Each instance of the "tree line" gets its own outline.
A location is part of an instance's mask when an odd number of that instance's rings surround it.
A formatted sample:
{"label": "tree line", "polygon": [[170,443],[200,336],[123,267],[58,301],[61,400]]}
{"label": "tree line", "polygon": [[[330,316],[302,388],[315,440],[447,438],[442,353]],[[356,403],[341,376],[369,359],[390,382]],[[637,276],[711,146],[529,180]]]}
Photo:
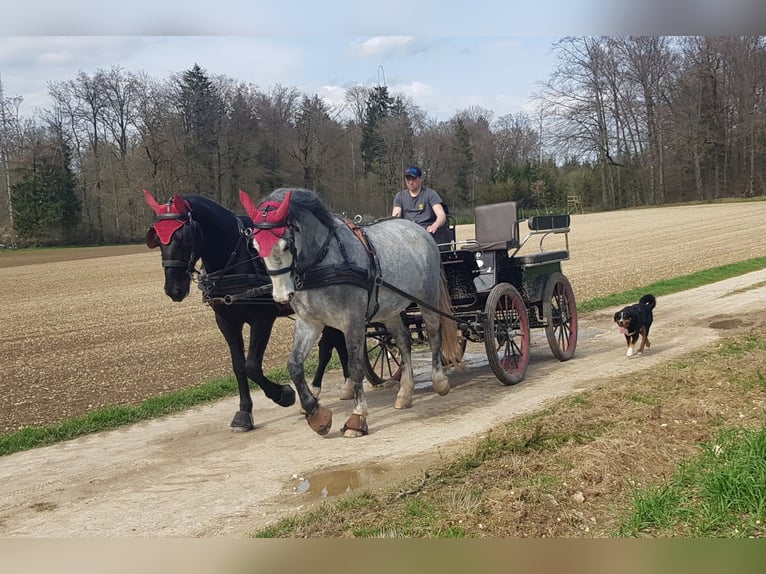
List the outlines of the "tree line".
{"label": "tree line", "polygon": [[382,85],[353,87],[346,92],[344,106],[331,106],[320,98],[280,84],[264,90],[194,66],[160,80],[116,66],[48,85],[51,106],[28,118],[19,113],[21,99],[5,94],[0,76],[0,243],[26,245],[130,242],[141,240],[152,218],[139,190],[145,188],[161,199],[176,193],[202,193],[239,213],[238,188],[257,198],[285,185],[315,189],[333,211],[380,217],[388,215],[405,166],[415,162],[424,169],[428,185],[438,190],[454,214],[470,214],[476,205],[513,200],[528,212],[566,209],[566,196],[577,195],[588,210],[608,210],[636,206],[766,195],[766,45],[762,36],[635,36],[629,37],[581,36],[560,38],[552,47],[557,64],[533,96],[538,111],[499,116],[480,106],[459,110],[447,121],[435,120],[414,102]]}

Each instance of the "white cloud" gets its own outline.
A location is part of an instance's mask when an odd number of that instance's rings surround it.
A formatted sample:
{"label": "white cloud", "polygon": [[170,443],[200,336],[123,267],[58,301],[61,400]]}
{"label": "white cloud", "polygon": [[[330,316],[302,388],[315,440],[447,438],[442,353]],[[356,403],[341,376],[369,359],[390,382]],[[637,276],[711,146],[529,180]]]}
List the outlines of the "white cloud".
{"label": "white cloud", "polygon": [[345,99],[346,89],[339,86],[324,85],[318,90],[317,95],[326,103],[338,110],[343,109],[346,104]]}
{"label": "white cloud", "polygon": [[434,89],[431,85],[418,81],[414,81],[408,84],[391,85],[391,91],[398,93],[402,93],[410,97],[416,102],[430,99],[437,95],[438,91]]}
{"label": "white cloud", "polygon": [[367,57],[374,56],[384,56],[398,53],[411,51],[416,42],[416,38],[411,36],[376,36],[363,41],[359,45],[359,53],[363,56]]}

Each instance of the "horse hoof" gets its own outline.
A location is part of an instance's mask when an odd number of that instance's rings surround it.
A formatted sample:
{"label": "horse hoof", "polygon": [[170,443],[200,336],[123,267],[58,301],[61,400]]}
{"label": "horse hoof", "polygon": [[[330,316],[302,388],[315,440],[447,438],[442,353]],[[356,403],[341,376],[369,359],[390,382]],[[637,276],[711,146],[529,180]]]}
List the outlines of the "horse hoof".
{"label": "horse hoof", "polygon": [[296,400],[296,395],[294,390],[291,386],[287,385],[282,385],[280,397],[276,400],[273,401],[280,406],[284,407],[288,407],[294,405]]}
{"label": "horse hoof", "polygon": [[396,409],[406,409],[412,407],[412,397],[406,398],[397,396],[394,407]]}
{"label": "horse hoof", "polygon": [[234,431],[246,432],[254,429],[254,423],[253,419],[252,414],[244,411],[238,411],[235,416],[230,425]]}
{"label": "horse hoof", "polygon": [[440,396],[444,396],[448,394],[450,390],[450,385],[448,379],[445,378],[440,380],[433,380],[432,383],[433,390]]}
{"label": "horse hoof", "polygon": [[314,431],[320,435],[326,435],[329,431],[332,425],[332,411],[327,408],[319,406],[316,412],[313,416],[305,416],[309,425]]}
{"label": "horse hoof", "polygon": [[359,414],[352,414],[346,422],[341,430],[342,436],[348,438],[355,438],[366,435],[368,434],[367,417]]}

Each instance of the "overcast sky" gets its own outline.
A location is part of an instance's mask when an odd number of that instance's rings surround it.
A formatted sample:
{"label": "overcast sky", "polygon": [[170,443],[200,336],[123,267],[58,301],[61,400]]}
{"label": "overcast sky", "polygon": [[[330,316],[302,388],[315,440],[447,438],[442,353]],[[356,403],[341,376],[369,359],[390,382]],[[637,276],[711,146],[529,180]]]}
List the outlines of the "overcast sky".
{"label": "overcast sky", "polygon": [[308,95],[317,94],[333,104],[343,103],[344,90],[356,85],[386,84],[391,92],[404,93],[431,116],[445,120],[459,110],[475,104],[494,111],[498,116],[530,108],[530,96],[554,66],[551,46],[558,37],[435,37],[413,36],[299,36],[291,38],[267,36],[59,36],[17,37],[0,37],[0,71],[7,97],[23,96],[26,112],[49,105],[46,82],[73,79],[80,70],[89,74],[118,65],[129,71],[143,71],[159,79],[190,68],[196,63],[213,75],[222,74],[265,90],[278,84],[297,88]]}
{"label": "overcast sky", "polygon": [[750,33],[764,18],[756,0],[533,0],[453,0],[305,0],[288,2],[272,0],[221,0],[200,5],[179,0],[122,2],[71,0],[66,3],[50,3],[46,0],[28,0],[4,6],[0,23],[0,71],[6,97],[23,96],[22,114],[49,105],[47,82],[73,79],[80,70],[89,74],[116,65],[160,79],[198,64],[212,75],[222,74],[265,90],[278,84],[322,97],[333,103],[342,102],[344,90],[355,85],[386,84],[392,92],[406,94],[433,118],[446,119],[460,109],[475,105],[495,111],[495,117],[521,111],[534,112],[530,97],[556,66],[551,46],[563,35],[643,33],[647,34]]}

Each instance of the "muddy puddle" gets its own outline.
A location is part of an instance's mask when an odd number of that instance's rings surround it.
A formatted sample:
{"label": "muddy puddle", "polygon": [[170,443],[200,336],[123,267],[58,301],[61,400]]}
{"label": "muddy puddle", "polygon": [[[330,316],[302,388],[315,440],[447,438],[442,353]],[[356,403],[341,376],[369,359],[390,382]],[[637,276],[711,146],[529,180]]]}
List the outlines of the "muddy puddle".
{"label": "muddy puddle", "polygon": [[313,472],[304,476],[293,475],[293,491],[308,502],[368,489],[374,489],[381,483],[383,478],[393,470],[389,466],[377,464],[372,464],[359,468],[339,467]]}

